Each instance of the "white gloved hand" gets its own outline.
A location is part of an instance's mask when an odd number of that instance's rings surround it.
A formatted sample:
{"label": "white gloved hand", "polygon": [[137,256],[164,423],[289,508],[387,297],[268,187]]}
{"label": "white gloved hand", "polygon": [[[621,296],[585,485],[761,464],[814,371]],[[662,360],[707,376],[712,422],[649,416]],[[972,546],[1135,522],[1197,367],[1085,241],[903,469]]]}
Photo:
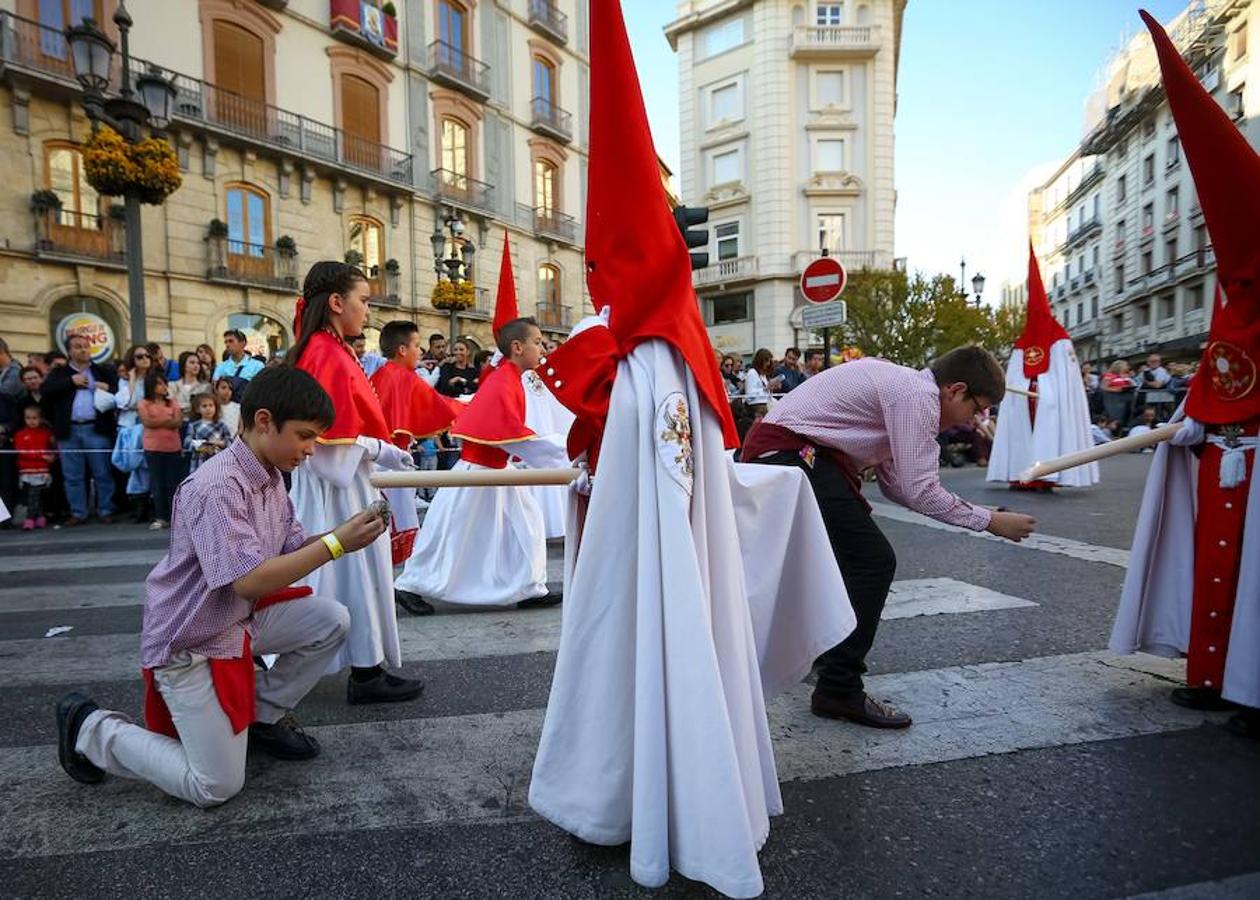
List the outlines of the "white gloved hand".
{"label": "white gloved hand", "polygon": [[1182,420],[1182,428],[1168,440],[1171,445],[1186,447],[1193,446],[1203,443],[1205,439],[1205,431],[1202,423],[1188,416]]}
{"label": "white gloved hand", "polygon": [[589,497],[593,484],[593,480],[590,474],[588,465],[586,461],[586,455],[584,452],[574,463],[575,467],[580,470],[578,477],[572,484],[573,490],[583,496]]}
{"label": "white gloved hand", "polygon": [[410,470],[415,468],[414,460],[409,453],[388,442],[381,441],[379,452],[374,459],[375,463],[383,468],[394,471]]}

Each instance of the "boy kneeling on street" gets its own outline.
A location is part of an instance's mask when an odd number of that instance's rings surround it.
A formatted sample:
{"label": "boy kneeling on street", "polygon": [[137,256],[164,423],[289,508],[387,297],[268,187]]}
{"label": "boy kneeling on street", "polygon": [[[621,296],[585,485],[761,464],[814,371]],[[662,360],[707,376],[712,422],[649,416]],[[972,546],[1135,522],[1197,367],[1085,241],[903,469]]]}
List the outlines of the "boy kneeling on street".
{"label": "boy kneeling on street", "polygon": [[[332,597],[310,596],[310,589],[288,587],[333,558],[362,549],[383,534],[387,521],[375,509],[362,512],[326,534],[308,538],[296,518],[281,477],[312,454],[315,440],[334,420],[333,402],[312,375],[292,366],[262,370],[247,386],[241,405],[242,435],[180,484],[174,498],[169,552],[147,577],[141,641],[141,663],[146,683],[145,728],[75,692],[64,697],[57,706],[60,764],[72,778],[84,783],[99,783],[107,773],[143,780],[202,808],[223,803],[242,790],[248,746],[287,760],[311,759],[320,752],[317,741],[300,730],[290,712],[327,670],[350,628],[347,608]],[[276,653],[275,665],[256,674],[253,656]]]}

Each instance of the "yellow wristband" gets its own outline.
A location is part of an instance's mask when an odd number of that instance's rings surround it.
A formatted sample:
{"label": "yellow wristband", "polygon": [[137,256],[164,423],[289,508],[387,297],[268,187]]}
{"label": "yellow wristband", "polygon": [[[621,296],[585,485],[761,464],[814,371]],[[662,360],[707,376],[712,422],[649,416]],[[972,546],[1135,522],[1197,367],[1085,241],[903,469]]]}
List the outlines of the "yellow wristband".
{"label": "yellow wristband", "polygon": [[332,560],[340,559],[345,553],[345,549],[335,534],[330,532],[320,538],[330,552]]}

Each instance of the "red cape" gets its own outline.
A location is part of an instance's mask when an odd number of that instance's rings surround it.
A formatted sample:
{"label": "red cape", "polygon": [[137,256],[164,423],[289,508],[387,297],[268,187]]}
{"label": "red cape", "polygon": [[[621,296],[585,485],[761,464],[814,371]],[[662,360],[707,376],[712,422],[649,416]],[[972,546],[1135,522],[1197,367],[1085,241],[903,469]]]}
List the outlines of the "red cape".
{"label": "red cape", "polygon": [[335,412],[334,424],[317,439],[324,443],[348,443],[361,436],[390,440],[390,431],[377,396],[350,348],[339,338],[327,332],[320,332],[312,336],[297,364],[299,368],[315,377],[332,399]]}
{"label": "red cape", "polygon": [[463,440],[488,445],[496,445],[534,438],[534,432],[525,425],[525,395],[521,380],[521,370],[509,360],[504,360],[482,380],[472,400],[456,419],[451,429],[452,435]]}
{"label": "red cape", "polygon": [[457,414],[451,403],[417,375],[403,366],[389,361],[370,378],[370,383],[377,396],[392,437],[404,450],[412,440],[424,438],[447,430]]}
{"label": "red cape", "polygon": [[1029,251],[1027,317],[1024,331],[1013,346],[1024,351],[1024,373],[1027,378],[1032,379],[1047,372],[1050,364],[1050,348],[1057,341],[1071,338],[1063,326],[1054,318],[1040,274],[1038,264],[1030,242]]}

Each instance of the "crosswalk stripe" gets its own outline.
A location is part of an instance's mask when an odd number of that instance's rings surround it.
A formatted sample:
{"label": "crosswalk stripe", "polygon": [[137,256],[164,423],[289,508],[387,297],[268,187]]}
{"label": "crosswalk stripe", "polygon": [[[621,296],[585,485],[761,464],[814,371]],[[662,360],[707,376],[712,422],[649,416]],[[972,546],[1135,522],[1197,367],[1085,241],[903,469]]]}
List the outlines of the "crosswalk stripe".
{"label": "crosswalk stripe", "polygon": [[1103,563],[1127,569],[1130,551],[1121,549],[1086,543],[1068,538],[1044,534],[1034,534],[1017,544],[987,532],[979,532],[938,521],[900,506],[879,502],[871,502],[872,510],[876,516],[944,531],[964,534],[1028,550],[1034,550],[1068,556],[1082,561]]}
{"label": "crosswalk stripe", "polygon": [[46,571],[51,574],[71,569],[86,572],[102,567],[144,566],[152,567],[166,555],[164,550],[118,548],[114,550],[102,550],[76,554],[40,554],[32,555],[10,554],[0,557],[0,575],[22,572]]}
{"label": "crosswalk stripe", "polygon": [[[434,661],[555,651],[559,640],[561,609],[553,608],[523,611],[501,608],[440,614],[422,618],[399,616],[401,655],[405,661]],[[134,633],[80,636],[72,634],[50,638],[30,638],[0,642],[0,678],[12,685],[71,684],[89,681],[112,681],[135,677],[139,667],[138,638]],[[883,619],[898,619],[924,615],[955,614],[1007,608],[1034,607],[1035,603],[949,578],[931,578],[894,582]]]}
{"label": "crosswalk stripe", "polygon": [[1213,881],[1198,882],[1131,896],[1125,900],[1253,900],[1260,895],[1260,871]]}
{"label": "crosswalk stripe", "polygon": [[[201,813],[165,798],[156,789],[115,778],[90,789],[69,780],[58,768],[55,746],[0,749],[0,783],[8,800],[0,806],[0,855],[29,857],[124,849],[153,844],[283,834],[343,833],[358,829],[407,827],[430,823],[517,821],[528,814],[525,799],[543,712],[535,709],[486,714],[312,727],[324,750],[320,759],[301,764],[252,760],[246,790],[221,811]],[[1116,657],[1102,651],[880,676],[869,679],[869,690],[911,711],[918,724],[903,732],[880,732],[817,719],[808,712],[809,686],[801,685],[771,702],[769,712],[781,780],[809,781],[893,767],[914,766],[1023,750],[1078,744],[1193,728],[1214,718],[1169,704],[1165,687],[1183,671],[1179,663],[1140,657]],[[70,809],[75,827],[66,827]]]}
{"label": "crosswalk stripe", "polygon": [[17,612],[52,611],[143,605],[143,582],[125,582],[96,585],[79,583],[52,586],[0,588],[0,614]]}

